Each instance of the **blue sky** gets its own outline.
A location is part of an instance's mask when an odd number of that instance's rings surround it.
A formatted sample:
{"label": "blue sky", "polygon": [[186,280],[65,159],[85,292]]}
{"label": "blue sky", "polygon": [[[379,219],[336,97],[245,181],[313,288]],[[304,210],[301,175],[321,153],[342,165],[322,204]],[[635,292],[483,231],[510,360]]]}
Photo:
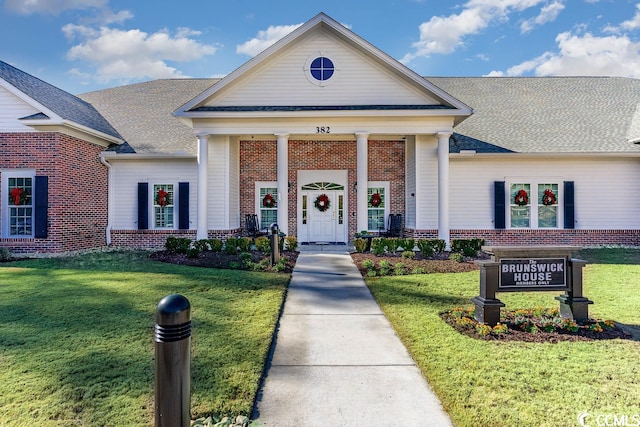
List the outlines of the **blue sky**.
{"label": "blue sky", "polygon": [[324,12],[379,48],[424,76],[540,76],[563,75],[612,75],[640,78],[640,0],[369,0],[365,2],[350,2],[346,0],[303,1],[177,0],[132,1],[118,0],[1,0],[0,7],[0,59],[72,93],[81,93],[119,85],[162,78],[199,77],[220,77],[232,71],[275,41],[320,12]]}

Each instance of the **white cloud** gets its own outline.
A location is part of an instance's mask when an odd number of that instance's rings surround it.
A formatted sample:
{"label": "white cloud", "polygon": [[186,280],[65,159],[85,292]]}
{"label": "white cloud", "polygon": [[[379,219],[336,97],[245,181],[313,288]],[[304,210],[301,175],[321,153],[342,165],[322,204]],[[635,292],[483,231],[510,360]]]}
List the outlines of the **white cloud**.
{"label": "white cloud", "polygon": [[149,78],[165,78],[186,77],[177,69],[168,65],[166,61],[183,62],[197,60],[206,55],[212,55],[217,51],[217,46],[202,44],[189,37],[200,33],[186,28],[180,28],[173,36],[169,31],[165,30],[150,34],[144,32],[137,29],[125,30],[102,27],[99,31],[88,27],[68,24],[63,30],[68,38],[81,38],[82,42],[74,46],[68,51],[67,56],[70,60],[84,60],[96,67],[95,79],[101,82],[107,82],[111,80],[128,81]]}
{"label": "white cloud", "polygon": [[526,33],[531,31],[535,26],[539,26],[554,21],[565,7],[561,1],[555,1],[552,3],[544,6],[541,10],[539,15],[529,20],[524,21],[521,25],[521,33]]}
{"label": "white cloud", "polygon": [[251,56],[255,56],[278,41],[279,40],[293,31],[303,24],[297,24],[295,25],[269,26],[268,30],[259,31],[257,36],[250,40],[242,44],[237,46],[236,51],[237,53],[244,54]]}
{"label": "white cloud", "polygon": [[[581,75],[598,76],[619,76],[640,78],[640,43],[634,42],[626,36],[616,36],[598,37],[588,33],[581,35],[565,32],[558,35],[556,39],[559,49],[557,53],[547,52],[538,57],[509,68],[505,74],[511,76],[519,76],[532,71],[537,76]],[[500,72],[494,70],[493,75]]]}
{"label": "white cloud", "polygon": [[35,13],[56,15],[62,11],[66,10],[77,9],[100,8],[104,7],[108,2],[108,0],[5,0],[5,7],[10,10],[22,14],[35,14]]}
{"label": "white cloud", "polygon": [[439,17],[435,16],[420,25],[420,40],[413,44],[415,51],[406,54],[401,60],[405,64],[418,57],[422,56],[427,57],[434,53],[446,54],[451,53],[463,45],[466,36],[479,33],[493,23],[507,20],[512,13],[519,12],[538,5],[547,0],[469,0],[463,7],[462,11],[458,14],[453,14],[447,17]]}

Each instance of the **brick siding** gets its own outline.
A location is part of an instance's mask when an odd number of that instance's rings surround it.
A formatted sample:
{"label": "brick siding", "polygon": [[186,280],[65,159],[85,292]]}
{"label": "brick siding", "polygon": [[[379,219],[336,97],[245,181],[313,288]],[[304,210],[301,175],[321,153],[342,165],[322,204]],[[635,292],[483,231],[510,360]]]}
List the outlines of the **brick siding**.
{"label": "brick siding", "polygon": [[[44,252],[63,252],[80,250],[104,246],[106,242],[105,229],[107,224],[108,192],[108,169],[100,162],[99,154],[104,148],[73,137],[55,132],[0,133],[0,169],[35,169],[35,176],[48,176],[48,237],[44,239],[0,238],[0,247],[4,247],[17,254]],[[5,213],[0,212],[0,221]],[[0,194],[2,198],[8,196]]]}

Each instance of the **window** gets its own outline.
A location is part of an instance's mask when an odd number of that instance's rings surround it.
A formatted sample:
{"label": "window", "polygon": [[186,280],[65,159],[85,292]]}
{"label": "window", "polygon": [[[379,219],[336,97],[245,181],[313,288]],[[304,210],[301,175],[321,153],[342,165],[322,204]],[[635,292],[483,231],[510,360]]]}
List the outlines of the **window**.
{"label": "window", "polygon": [[558,205],[559,185],[556,183],[513,183],[510,185],[509,198],[509,202],[510,224],[511,228],[558,228]]}
{"label": "window", "polygon": [[160,228],[169,229],[174,228],[174,203],[175,199],[174,194],[174,184],[156,184],[153,186],[154,228]]}
{"label": "window", "polygon": [[8,177],[8,204],[7,204],[9,216],[7,233],[9,237],[33,237],[33,177]]}
{"label": "window", "polygon": [[275,186],[260,186],[258,192],[259,215],[260,219],[260,229],[264,230],[268,230],[271,224],[277,223],[277,202],[278,198],[277,187]]}
{"label": "window", "polygon": [[333,62],[329,58],[325,57],[317,57],[312,61],[309,69],[311,74],[313,78],[319,81],[325,81],[329,79],[333,76],[335,69]]}
{"label": "window", "polygon": [[376,231],[386,229],[386,225],[385,221],[386,215],[386,186],[373,186],[368,188],[367,192],[368,200],[368,212],[367,216],[368,220],[368,231]]}

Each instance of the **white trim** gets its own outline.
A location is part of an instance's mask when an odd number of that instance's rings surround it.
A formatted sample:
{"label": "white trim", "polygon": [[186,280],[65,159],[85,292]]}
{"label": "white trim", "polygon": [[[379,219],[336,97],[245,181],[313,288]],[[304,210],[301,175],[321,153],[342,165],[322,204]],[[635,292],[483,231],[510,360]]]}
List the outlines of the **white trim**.
{"label": "white trim", "polygon": [[365,230],[372,232],[378,232],[378,229],[368,229],[368,192],[369,188],[384,188],[384,205],[383,226],[383,230],[387,232],[388,226],[388,219],[391,212],[390,209],[390,202],[391,198],[390,189],[390,181],[369,181],[365,192],[367,199],[367,215],[366,213],[367,226],[364,228],[358,228],[357,232]]}
{"label": "white trim", "polygon": [[[506,224],[506,229],[521,230],[535,229],[548,230],[563,229],[562,219],[564,218],[564,204],[563,183],[565,180],[557,177],[545,178],[509,177],[505,179],[506,214],[505,218]],[[513,227],[511,221],[511,184],[530,184],[529,204],[529,227]],[[558,187],[556,198],[556,227],[539,227],[538,204],[539,195],[538,190],[538,184],[556,184]]]}
{"label": "white trim", "polygon": [[[262,211],[263,207],[261,205],[260,190],[263,188],[275,188],[277,193],[277,203],[276,212],[278,224],[280,228],[279,221],[280,221],[278,209],[277,208],[280,204],[279,195],[279,191],[277,187],[277,181],[256,181],[254,185],[254,211],[258,218],[258,227],[262,222]],[[264,231],[265,229],[260,228]]]}
{"label": "white trim", "polygon": [[35,215],[34,195],[32,190],[32,202],[31,206],[32,210],[32,235],[9,235],[9,222],[10,220],[8,198],[9,193],[8,186],[8,180],[11,178],[32,178],[32,189],[35,190],[35,181],[36,173],[35,169],[0,169],[2,191],[1,192],[3,196],[0,205],[1,213],[0,218],[2,222],[0,230],[0,236],[4,238],[17,239],[29,239],[34,237],[35,228],[33,227],[33,223]]}
{"label": "white trim", "polygon": [[[159,180],[154,182],[149,182],[150,189],[149,194],[149,204],[150,208],[148,214],[150,215],[149,224],[149,230],[177,230],[177,218],[179,198],[178,190],[179,186],[177,182],[173,181],[165,181]],[[167,186],[169,185],[173,186],[173,198],[171,206],[173,210],[173,222],[171,227],[156,227],[155,207],[156,209],[155,200],[155,186]]]}

